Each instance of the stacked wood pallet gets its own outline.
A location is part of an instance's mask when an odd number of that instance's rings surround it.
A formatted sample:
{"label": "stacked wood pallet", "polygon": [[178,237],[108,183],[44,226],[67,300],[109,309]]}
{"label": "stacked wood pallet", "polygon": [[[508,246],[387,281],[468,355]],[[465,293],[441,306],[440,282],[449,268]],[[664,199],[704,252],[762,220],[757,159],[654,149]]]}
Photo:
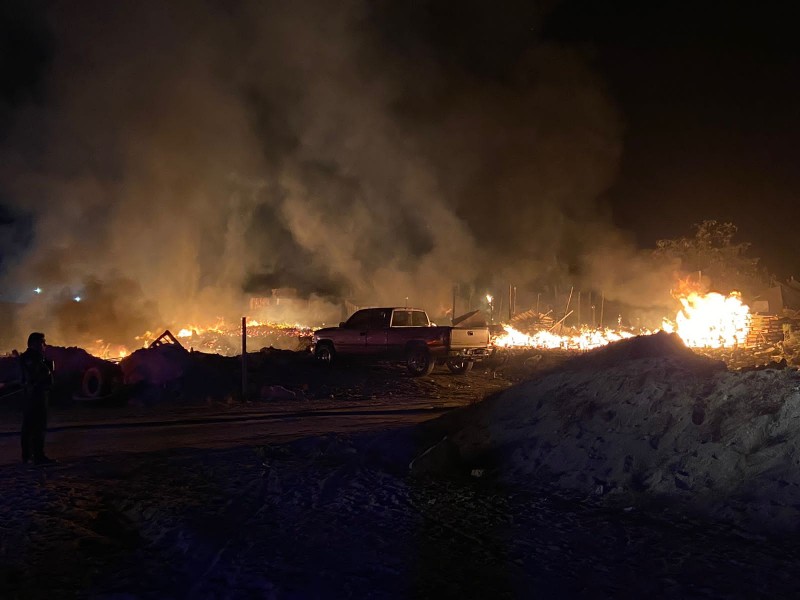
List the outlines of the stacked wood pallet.
{"label": "stacked wood pallet", "polygon": [[745,347],[752,348],[775,344],[782,341],[784,336],[781,321],[777,315],[764,315],[756,314],[751,317],[750,329],[745,342]]}

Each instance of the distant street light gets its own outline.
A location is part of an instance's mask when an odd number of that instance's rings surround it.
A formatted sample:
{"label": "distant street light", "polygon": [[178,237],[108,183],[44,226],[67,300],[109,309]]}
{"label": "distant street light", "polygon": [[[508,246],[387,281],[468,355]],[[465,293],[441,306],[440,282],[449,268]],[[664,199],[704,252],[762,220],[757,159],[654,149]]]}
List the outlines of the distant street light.
{"label": "distant street light", "polygon": [[79,302],[81,301],[81,297],[80,296],[76,296],[75,298],[74,296],[74,300],[75,302]]}
{"label": "distant street light", "polygon": [[33,290],[35,294],[41,294],[42,290],[42,289],[38,287]]}

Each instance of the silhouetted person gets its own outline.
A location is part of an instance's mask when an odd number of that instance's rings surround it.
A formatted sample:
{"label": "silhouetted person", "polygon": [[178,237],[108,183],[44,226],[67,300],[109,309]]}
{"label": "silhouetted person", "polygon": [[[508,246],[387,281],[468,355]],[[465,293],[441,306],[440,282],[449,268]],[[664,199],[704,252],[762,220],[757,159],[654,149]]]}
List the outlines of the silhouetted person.
{"label": "silhouetted person", "polygon": [[24,400],[21,433],[22,461],[27,462],[31,459],[37,464],[45,464],[56,462],[46,456],[44,452],[44,446],[49,398],[49,394],[53,381],[53,364],[45,358],[45,334],[38,332],[30,333],[28,338],[27,349],[20,357],[22,376],[22,381],[24,388]]}

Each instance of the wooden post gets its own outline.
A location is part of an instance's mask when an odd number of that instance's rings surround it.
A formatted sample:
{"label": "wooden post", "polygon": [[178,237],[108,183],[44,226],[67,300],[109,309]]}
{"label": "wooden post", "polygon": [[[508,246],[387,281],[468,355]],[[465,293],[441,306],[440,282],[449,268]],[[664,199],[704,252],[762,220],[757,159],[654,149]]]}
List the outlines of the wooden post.
{"label": "wooden post", "polygon": [[504,295],[502,292],[500,296],[500,301],[498,309],[498,316],[499,320],[502,320],[503,305]]}
{"label": "wooden post", "polygon": [[596,326],[595,311],[595,307],[593,299],[593,293],[594,292],[590,291],[589,296],[589,305],[591,312],[591,327],[593,330]]}
{"label": "wooden post", "polygon": [[456,296],[458,288],[458,284],[454,284],[453,287],[452,303],[451,324],[452,325],[454,321],[456,314]]}
{"label": "wooden post", "polygon": [[569,308],[574,288],[574,286],[572,286],[569,294],[565,310],[565,315],[560,322],[561,324],[560,332],[563,331],[563,322],[566,318],[568,316]]}
{"label": "wooden post", "polygon": [[247,398],[247,330],[246,317],[242,317],[241,323],[242,329],[242,359],[241,363],[242,373],[242,399],[244,402]]}
{"label": "wooden post", "polygon": [[513,312],[512,317],[515,316],[516,312],[517,289],[514,285],[513,292],[514,297]]}
{"label": "wooden post", "polygon": [[603,320],[604,314],[603,316],[604,308],[604,294],[605,293],[601,292],[601,299],[600,320],[600,328],[603,328]]}
{"label": "wooden post", "polygon": [[582,292],[579,290],[577,298],[577,315],[578,325],[580,328],[583,324],[582,319]]}

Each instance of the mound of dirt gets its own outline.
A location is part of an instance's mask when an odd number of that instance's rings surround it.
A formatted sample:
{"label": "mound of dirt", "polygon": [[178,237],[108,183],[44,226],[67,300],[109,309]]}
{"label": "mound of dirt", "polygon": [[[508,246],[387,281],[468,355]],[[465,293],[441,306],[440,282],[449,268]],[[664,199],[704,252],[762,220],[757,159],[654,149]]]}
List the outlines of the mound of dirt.
{"label": "mound of dirt", "polygon": [[420,426],[415,434],[427,445],[411,462],[411,472],[481,473],[517,485],[552,485],[619,506],[669,505],[754,529],[793,534],[800,526],[800,373],[793,369],[729,372],[717,361],[695,355],[665,334],[627,340],[576,358],[557,371],[509,389],[480,404]]}
{"label": "mound of dirt", "polygon": [[686,346],[678,335],[662,332],[650,335],[643,335],[619,341],[572,358],[563,366],[571,370],[594,369],[605,369],[624,364],[636,360],[650,358],[672,359],[680,363],[685,369],[695,369],[701,371],[711,371],[725,369],[725,363],[696,354]]}

